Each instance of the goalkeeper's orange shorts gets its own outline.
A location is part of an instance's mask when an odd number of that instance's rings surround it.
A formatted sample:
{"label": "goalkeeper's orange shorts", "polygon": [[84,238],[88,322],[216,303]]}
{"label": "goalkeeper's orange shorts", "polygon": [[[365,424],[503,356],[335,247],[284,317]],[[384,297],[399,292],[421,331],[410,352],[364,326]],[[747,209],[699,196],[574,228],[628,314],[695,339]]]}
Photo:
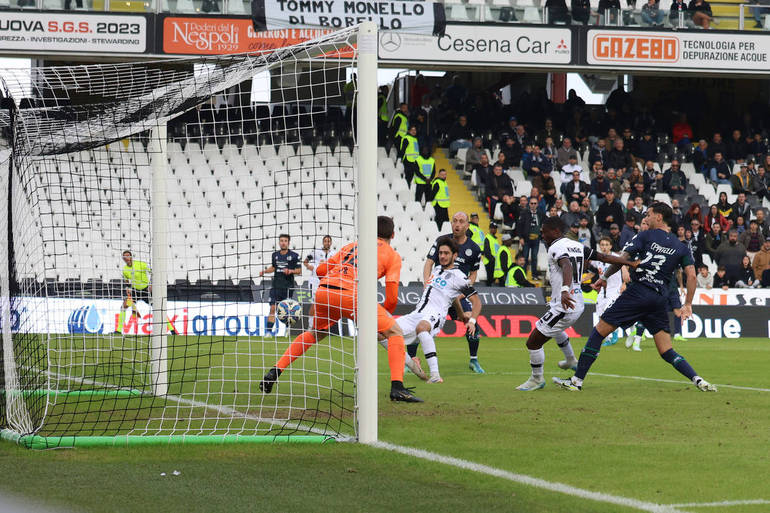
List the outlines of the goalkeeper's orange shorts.
{"label": "goalkeeper's orange shorts", "polygon": [[[332,323],[336,323],[343,318],[349,318],[355,320],[357,305],[357,291],[322,285],[317,288],[314,306],[313,330],[326,331]],[[377,304],[377,332],[387,331],[395,324],[395,320],[383,306]]]}

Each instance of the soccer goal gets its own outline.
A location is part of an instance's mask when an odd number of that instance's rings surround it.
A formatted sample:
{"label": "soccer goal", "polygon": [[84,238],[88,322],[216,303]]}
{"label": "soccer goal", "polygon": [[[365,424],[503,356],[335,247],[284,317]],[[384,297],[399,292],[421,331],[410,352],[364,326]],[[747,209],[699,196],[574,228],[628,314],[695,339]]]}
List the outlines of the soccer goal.
{"label": "soccer goal", "polygon": [[[0,115],[0,321],[2,328],[0,420],[1,437],[33,448],[164,443],[362,440],[376,440],[376,136],[376,26],[368,23],[268,53],[206,58],[0,71],[4,98]],[[271,394],[261,393],[258,384],[296,335],[308,326],[312,295],[304,262],[327,234],[332,238],[332,251],[353,240],[359,240],[359,319],[330,326],[329,335],[287,370]],[[300,275],[265,274],[282,234],[289,235],[288,251],[298,254]],[[303,306],[304,317],[291,328],[270,317],[270,299],[288,294]]]}

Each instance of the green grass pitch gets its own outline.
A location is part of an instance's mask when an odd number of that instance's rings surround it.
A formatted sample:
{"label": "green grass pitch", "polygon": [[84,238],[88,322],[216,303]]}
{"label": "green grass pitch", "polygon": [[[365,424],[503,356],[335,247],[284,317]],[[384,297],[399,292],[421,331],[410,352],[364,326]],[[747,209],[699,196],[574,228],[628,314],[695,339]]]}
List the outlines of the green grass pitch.
{"label": "green grass pitch", "polygon": [[[662,504],[700,503],[770,499],[767,476],[770,471],[770,385],[764,380],[770,361],[770,342],[766,339],[710,340],[700,339],[677,343],[677,348],[703,377],[722,386],[717,394],[700,393],[659,357],[649,339],[641,353],[631,353],[620,344],[603,349],[580,394],[557,390],[550,382],[551,375],[567,375],[555,366],[562,354],[552,341],[546,347],[546,389],[529,394],[513,390],[529,375],[528,356],[521,339],[482,339],[480,359],[488,374],[475,376],[467,370],[467,348],[463,339],[439,339],[438,348],[444,385],[429,385],[407,378],[425,404],[396,404],[385,400],[389,382],[385,352],[380,350],[380,438],[387,442],[421,449],[588,490]],[[0,445],[0,466],[12,472],[0,485],[3,492],[75,511],[388,511],[424,511],[609,512],[635,510],[547,491],[469,471],[355,444],[295,445],[178,446],[31,451],[6,443]],[[770,503],[714,507],[686,506],[680,511],[770,512]],[[572,341],[578,352],[584,341]]]}

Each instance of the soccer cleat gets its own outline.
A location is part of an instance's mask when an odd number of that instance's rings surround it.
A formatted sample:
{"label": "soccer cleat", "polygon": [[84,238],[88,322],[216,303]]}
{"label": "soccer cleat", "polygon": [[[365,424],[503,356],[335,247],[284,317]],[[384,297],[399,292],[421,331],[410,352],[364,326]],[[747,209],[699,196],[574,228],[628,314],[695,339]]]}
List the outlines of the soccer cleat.
{"label": "soccer cleat", "polygon": [[266,394],[270,394],[276,382],[282,371],[281,371],[275,367],[273,367],[265,374],[262,381],[260,382],[259,387],[262,392]]}
{"label": "soccer cleat", "polygon": [[572,378],[563,378],[553,377],[552,379],[555,384],[561,388],[571,391],[582,391],[582,385],[577,385],[574,383]]}
{"label": "soccer cleat", "polygon": [[558,367],[565,370],[570,369],[574,371],[577,369],[577,365],[578,361],[577,359],[573,357],[574,358],[563,360],[558,362]]}
{"label": "soccer cleat", "polygon": [[699,377],[694,378],[694,383],[700,391],[709,392],[717,392],[718,390],[716,386]]}
{"label": "soccer cleat", "polygon": [[613,332],[613,335],[612,335],[607,338],[602,342],[602,346],[606,347],[609,346],[616,344],[618,340],[617,338],[617,334]]}
{"label": "soccer cleat", "polygon": [[627,337],[625,341],[625,346],[627,349],[631,348],[634,342],[636,335],[632,333],[627,336]]}
{"label": "soccer cleat", "polygon": [[407,356],[405,363],[406,368],[422,380],[427,382],[428,377],[421,367],[421,363],[419,357],[414,357],[410,358]]}
{"label": "soccer cleat", "polygon": [[428,383],[435,384],[439,383],[443,383],[444,381],[439,374],[435,374],[435,375],[432,374],[428,380]]}
{"label": "soccer cleat", "polygon": [[686,340],[684,336],[681,334],[676,334],[673,338],[673,340],[678,341],[684,341]]}
{"label": "soccer cleat", "polygon": [[485,371],[481,366],[476,358],[471,358],[469,362],[469,369],[473,371],[474,373],[483,374],[485,373]]}
{"label": "soccer cleat", "polygon": [[421,403],[425,401],[415,396],[409,388],[391,386],[390,397],[391,401],[406,402],[417,403]]}
{"label": "soccer cleat", "polygon": [[541,389],[545,387],[545,380],[543,379],[538,380],[531,375],[528,380],[522,384],[516,387],[516,390],[523,391],[532,391]]}
{"label": "soccer cleat", "polygon": [[638,339],[636,337],[633,343],[632,350],[636,352],[641,352],[642,350],[640,345],[641,341]]}

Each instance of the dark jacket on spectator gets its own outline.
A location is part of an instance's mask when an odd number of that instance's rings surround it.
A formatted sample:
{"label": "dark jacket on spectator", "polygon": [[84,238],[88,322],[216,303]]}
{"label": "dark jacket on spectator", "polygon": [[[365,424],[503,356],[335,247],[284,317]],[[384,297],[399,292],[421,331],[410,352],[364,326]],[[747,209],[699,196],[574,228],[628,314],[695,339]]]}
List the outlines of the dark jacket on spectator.
{"label": "dark jacket on spectator", "polygon": [[713,280],[713,288],[715,289],[719,288],[720,289],[724,286],[730,287],[734,287],[735,280],[730,277],[729,273],[726,272],[722,278],[717,274],[714,275]]}
{"label": "dark jacket on spectator", "polygon": [[629,170],[633,167],[633,162],[630,153],[624,148],[621,152],[613,148],[609,153],[605,165],[606,169],[613,168],[617,170],[622,169]]}
{"label": "dark jacket on spectator", "polygon": [[572,181],[562,183],[561,188],[561,192],[566,198],[565,202],[567,203],[572,200],[578,200],[579,203],[583,198],[589,194],[590,188],[588,184],[582,181],[577,182],[577,190],[574,182]]}
{"label": "dark jacket on spectator", "polygon": [[718,247],[715,253],[715,257],[718,265],[726,268],[728,276],[735,277],[741,264],[743,258],[746,254],[746,247],[740,242],[733,244],[727,241]]}
{"label": "dark jacket on spectator", "polygon": [[658,157],[657,144],[652,138],[648,141],[643,138],[637,142],[636,147],[635,156],[645,161],[651,160],[656,161]]}
{"label": "dark jacket on spectator", "polygon": [[731,138],[726,145],[726,149],[724,157],[729,160],[735,161],[738,160],[744,160],[748,154],[747,146],[742,137],[737,141]]}
{"label": "dark jacket on spectator", "polygon": [[464,127],[458,122],[455,122],[451,128],[448,134],[448,138],[450,141],[454,141],[462,139],[467,140],[471,140],[471,133],[470,128],[467,123]]}
{"label": "dark jacket on spectator", "polygon": [[663,186],[666,193],[671,194],[683,194],[682,190],[676,190],[676,191],[672,189],[672,179],[674,178],[674,174],[680,180],[680,184],[686,188],[687,184],[687,180],[685,175],[683,171],[679,170],[675,172],[672,168],[668,168],[664,173],[663,180]]}
{"label": "dark jacket on spectator", "polygon": [[747,251],[754,252],[754,253],[759,251],[765,239],[760,230],[759,230],[753,235],[748,228],[746,231],[739,235],[738,241],[746,247]]}
{"label": "dark jacket on spectator", "polygon": [[716,143],[712,141],[709,144],[707,151],[709,158],[713,158],[716,152],[722,153],[723,157],[727,160],[726,152],[727,154],[727,148],[724,142]]}
{"label": "dark jacket on spectator", "polygon": [[748,202],[744,202],[743,207],[736,201],[732,207],[732,212],[730,216],[734,222],[737,222],[737,218],[741,215],[744,219],[745,225],[748,226],[751,216],[751,208]]}
{"label": "dark jacket on spectator", "polygon": [[[529,240],[529,235],[532,218],[532,212],[528,207],[520,213],[518,222],[517,223],[517,233],[523,242]],[[536,214],[539,220],[539,225],[541,225],[545,218],[545,214],[537,209]]]}
{"label": "dark jacket on spectator", "polygon": [[503,217],[503,224],[507,226],[515,227],[519,216],[519,211],[520,209],[518,203],[514,202],[509,204],[503,202],[501,205],[501,209]]}
{"label": "dark jacket on spectator", "polygon": [[571,0],[571,4],[572,16],[574,20],[582,23],[587,24],[589,18],[591,6],[589,0]]}
{"label": "dark jacket on spectator", "polygon": [[620,10],[621,6],[619,0],[599,0],[598,11],[602,15],[608,9],[615,9]]}
{"label": "dark jacket on spectator", "polygon": [[719,164],[713,160],[707,164],[707,168],[709,171],[714,168],[716,169],[717,178],[729,180],[732,174],[730,167],[726,160],[723,159]]}
{"label": "dark jacket on spectator", "polygon": [[696,147],[693,152],[692,157],[692,161],[695,167],[696,171],[702,172],[705,167],[707,163],[709,163],[710,158],[708,154],[708,148],[706,151],[702,151],[699,147]]}
{"label": "dark jacket on spectator", "polygon": [[492,174],[487,178],[486,191],[487,196],[496,196],[501,199],[504,194],[513,195],[513,182],[509,176],[505,173],[504,173],[499,176]]}
{"label": "dark jacket on spectator", "polygon": [[727,239],[727,235],[721,232],[718,236],[714,236],[713,233],[706,234],[704,251],[709,254],[713,258],[715,258],[717,248]]}
{"label": "dark jacket on spectator", "polygon": [[[615,199],[612,204],[606,201],[599,206],[596,213],[596,223],[603,229],[609,230],[611,224],[615,223],[619,226],[622,225],[624,217],[622,205]],[[612,215],[612,220],[607,222],[606,218]]]}
{"label": "dark jacket on spectator", "polygon": [[594,162],[601,161],[606,169],[606,162],[608,153],[608,149],[606,147],[602,149],[597,146],[592,146],[589,152],[589,165],[593,166]]}
{"label": "dark jacket on spectator", "polygon": [[687,3],[682,0],[681,2],[674,0],[670,8],[669,17],[672,22],[678,19],[679,12],[683,12],[686,13],[688,9]]}
{"label": "dark jacket on spectator", "polygon": [[477,182],[480,186],[485,187],[489,176],[493,175],[493,166],[491,165],[483,166],[482,164],[478,164],[472,168],[476,171],[477,177]]}
{"label": "dark jacket on spectator", "polygon": [[602,199],[606,193],[610,190],[610,185],[608,181],[605,176],[601,183],[598,179],[594,178],[591,183],[590,188],[590,194],[596,195],[598,199]]}
{"label": "dark jacket on spectator", "polygon": [[539,170],[537,174],[547,171],[552,171],[552,161],[541,153],[537,156],[533,155],[529,160],[523,168],[527,173],[528,175],[532,174],[532,168],[535,167]]}
{"label": "dark jacket on spectator", "polygon": [[554,189],[555,191],[555,184],[553,178],[549,175],[540,174],[540,175],[534,177],[531,181],[533,187],[537,187],[540,192],[544,193],[549,190]]}

